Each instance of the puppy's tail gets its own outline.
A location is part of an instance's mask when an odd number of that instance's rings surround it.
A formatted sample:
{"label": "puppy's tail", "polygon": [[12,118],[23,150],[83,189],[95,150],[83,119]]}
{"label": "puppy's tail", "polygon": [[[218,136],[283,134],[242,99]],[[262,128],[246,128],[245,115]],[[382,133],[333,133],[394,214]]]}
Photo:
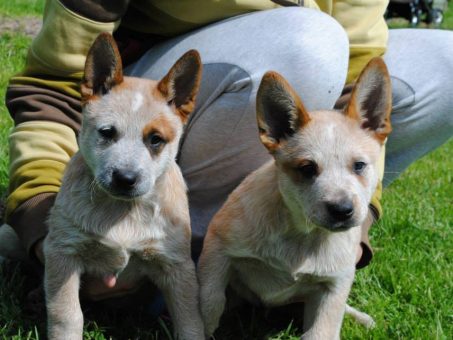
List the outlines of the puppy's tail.
{"label": "puppy's tail", "polygon": [[353,317],[356,322],[362,325],[368,329],[370,329],[374,328],[376,324],[372,317],[367,314],[356,309],[346,304],[345,313]]}
{"label": "puppy's tail", "polygon": [[7,224],[0,225],[0,264],[4,258],[19,260],[26,260],[27,256],[26,251],[20,242],[14,230]]}

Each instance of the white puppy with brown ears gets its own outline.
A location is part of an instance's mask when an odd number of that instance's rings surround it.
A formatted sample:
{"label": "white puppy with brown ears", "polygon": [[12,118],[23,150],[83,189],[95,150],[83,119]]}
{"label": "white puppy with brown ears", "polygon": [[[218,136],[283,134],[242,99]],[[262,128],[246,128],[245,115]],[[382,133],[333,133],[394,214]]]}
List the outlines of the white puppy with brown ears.
{"label": "white puppy with brown ears", "polygon": [[191,231],[185,184],[175,159],[184,124],[193,108],[201,77],[201,61],[197,51],[190,51],[183,55],[160,81],[123,77],[120,57],[115,42],[109,34],[101,34],[95,41],[88,54],[81,87],[83,108],[83,121],[79,138],[80,150],[72,159],[65,173],[62,186],[48,220],[49,232],[44,242],[45,265],[45,284],[49,339],[82,339],[83,317],[79,300],[80,277],[84,272],[104,279],[107,285],[114,286],[117,280],[147,277],[161,289],[173,321],[175,338],[189,340],[205,338],[198,303],[198,284],[190,250]]}
{"label": "white puppy with brown ears", "polygon": [[381,59],[376,58],[369,63],[359,78],[345,112],[327,111],[307,112],[298,96],[282,76],[270,71],[264,75],[257,96],[257,117],[261,142],[275,158],[248,176],[231,195],[210,223],[199,264],[202,315],[207,336],[211,336],[217,327],[225,305],[225,289],[229,285],[243,298],[269,306],[279,306],[296,302],[305,302],[303,339],[338,339],[345,309],[366,323],[373,321],[364,314],[356,311],[345,304],[355,275],[355,261],[361,233],[360,225],[364,222],[372,195],[378,182],[378,161],[382,145],[390,131],[391,92],[390,81],[385,65]]}

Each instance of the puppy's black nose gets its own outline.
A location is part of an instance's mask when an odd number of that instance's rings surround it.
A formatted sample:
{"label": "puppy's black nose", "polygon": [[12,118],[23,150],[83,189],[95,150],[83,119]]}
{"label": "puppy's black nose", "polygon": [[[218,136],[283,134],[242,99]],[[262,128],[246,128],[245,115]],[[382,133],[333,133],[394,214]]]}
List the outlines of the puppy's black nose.
{"label": "puppy's black nose", "polygon": [[129,190],[133,188],[137,182],[139,177],[138,173],[134,171],[128,170],[119,170],[117,169],[113,171],[112,176],[112,181],[115,187],[121,190]]}
{"label": "puppy's black nose", "polygon": [[353,204],[351,200],[341,200],[343,201],[335,202],[330,202],[326,203],[326,206],[327,210],[331,216],[333,218],[337,221],[344,221],[352,217],[354,212],[354,209]]}

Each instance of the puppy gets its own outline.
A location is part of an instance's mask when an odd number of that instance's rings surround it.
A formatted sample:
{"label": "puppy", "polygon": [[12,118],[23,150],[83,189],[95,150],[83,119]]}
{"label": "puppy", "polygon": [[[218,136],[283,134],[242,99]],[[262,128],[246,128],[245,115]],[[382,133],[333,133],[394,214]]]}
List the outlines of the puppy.
{"label": "puppy", "polygon": [[259,303],[269,306],[279,306],[296,302],[304,302],[304,339],[338,339],[345,309],[369,325],[373,319],[345,305],[354,278],[356,253],[359,245],[362,224],[366,217],[371,197],[378,183],[378,161],[382,145],[390,132],[391,90],[389,77],[382,59],[373,59],[362,73],[354,89],[350,100],[344,112],[328,111],[307,112],[301,100],[283,77],[272,71],[264,75],[257,94],[257,117],[260,139],[274,159],[251,174],[239,185],[210,223],[201,256],[198,269],[201,293],[201,309],[207,336],[211,336],[217,327],[225,304],[225,290],[228,285],[239,295],[253,303]]}
{"label": "puppy", "polygon": [[81,86],[83,114],[83,122],[79,137],[80,151],[71,159],[64,176],[62,186],[48,220],[49,232],[44,243],[45,265],[45,285],[48,320],[48,335],[50,339],[82,339],[83,317],[79,301],[80,276],[84,273],[99,277],[109,286],[114,286],[118,279],[132,281],[142,277],[148,278],[162,291],[174,325],[176,339],[204,339],[204,333],[198,302],[198,286],[194,264],[191,259],[190,244],[191,233],[185,184],[175,159],[184,124],[193,108],[201,77],[201,64],[198,52],[192,50],[183,55],[160,81],[123,77],[120,57],[115,42],[109,34],[101,34],[95,41],[88,54]]}

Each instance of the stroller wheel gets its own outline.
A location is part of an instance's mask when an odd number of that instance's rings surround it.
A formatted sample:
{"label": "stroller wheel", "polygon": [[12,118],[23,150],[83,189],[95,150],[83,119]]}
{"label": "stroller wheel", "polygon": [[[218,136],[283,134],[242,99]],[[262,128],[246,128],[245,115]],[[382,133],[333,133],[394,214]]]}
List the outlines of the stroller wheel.
{"label": "stroller wheel", "polygon": [[417,27],[421,20],[422,10],[421,5],[419,1],[415,0],[410,3],[410,12],[411,16],[410,19],[410,23],[411,27]]}
{"label": "stroller wheel", "polygon": [[420,13],[418,13],[418,11],[414,13],[413,12],[410,23],[412,27],[416,27],[420,22]]}
{"label": "stroller wheel", "polygon": [[434,25],[432,26],[438,27],[442,24],[443,20],[443,14],[442,10],[438,9],[431,9],[428,14],[427,21],[428,23]]}

